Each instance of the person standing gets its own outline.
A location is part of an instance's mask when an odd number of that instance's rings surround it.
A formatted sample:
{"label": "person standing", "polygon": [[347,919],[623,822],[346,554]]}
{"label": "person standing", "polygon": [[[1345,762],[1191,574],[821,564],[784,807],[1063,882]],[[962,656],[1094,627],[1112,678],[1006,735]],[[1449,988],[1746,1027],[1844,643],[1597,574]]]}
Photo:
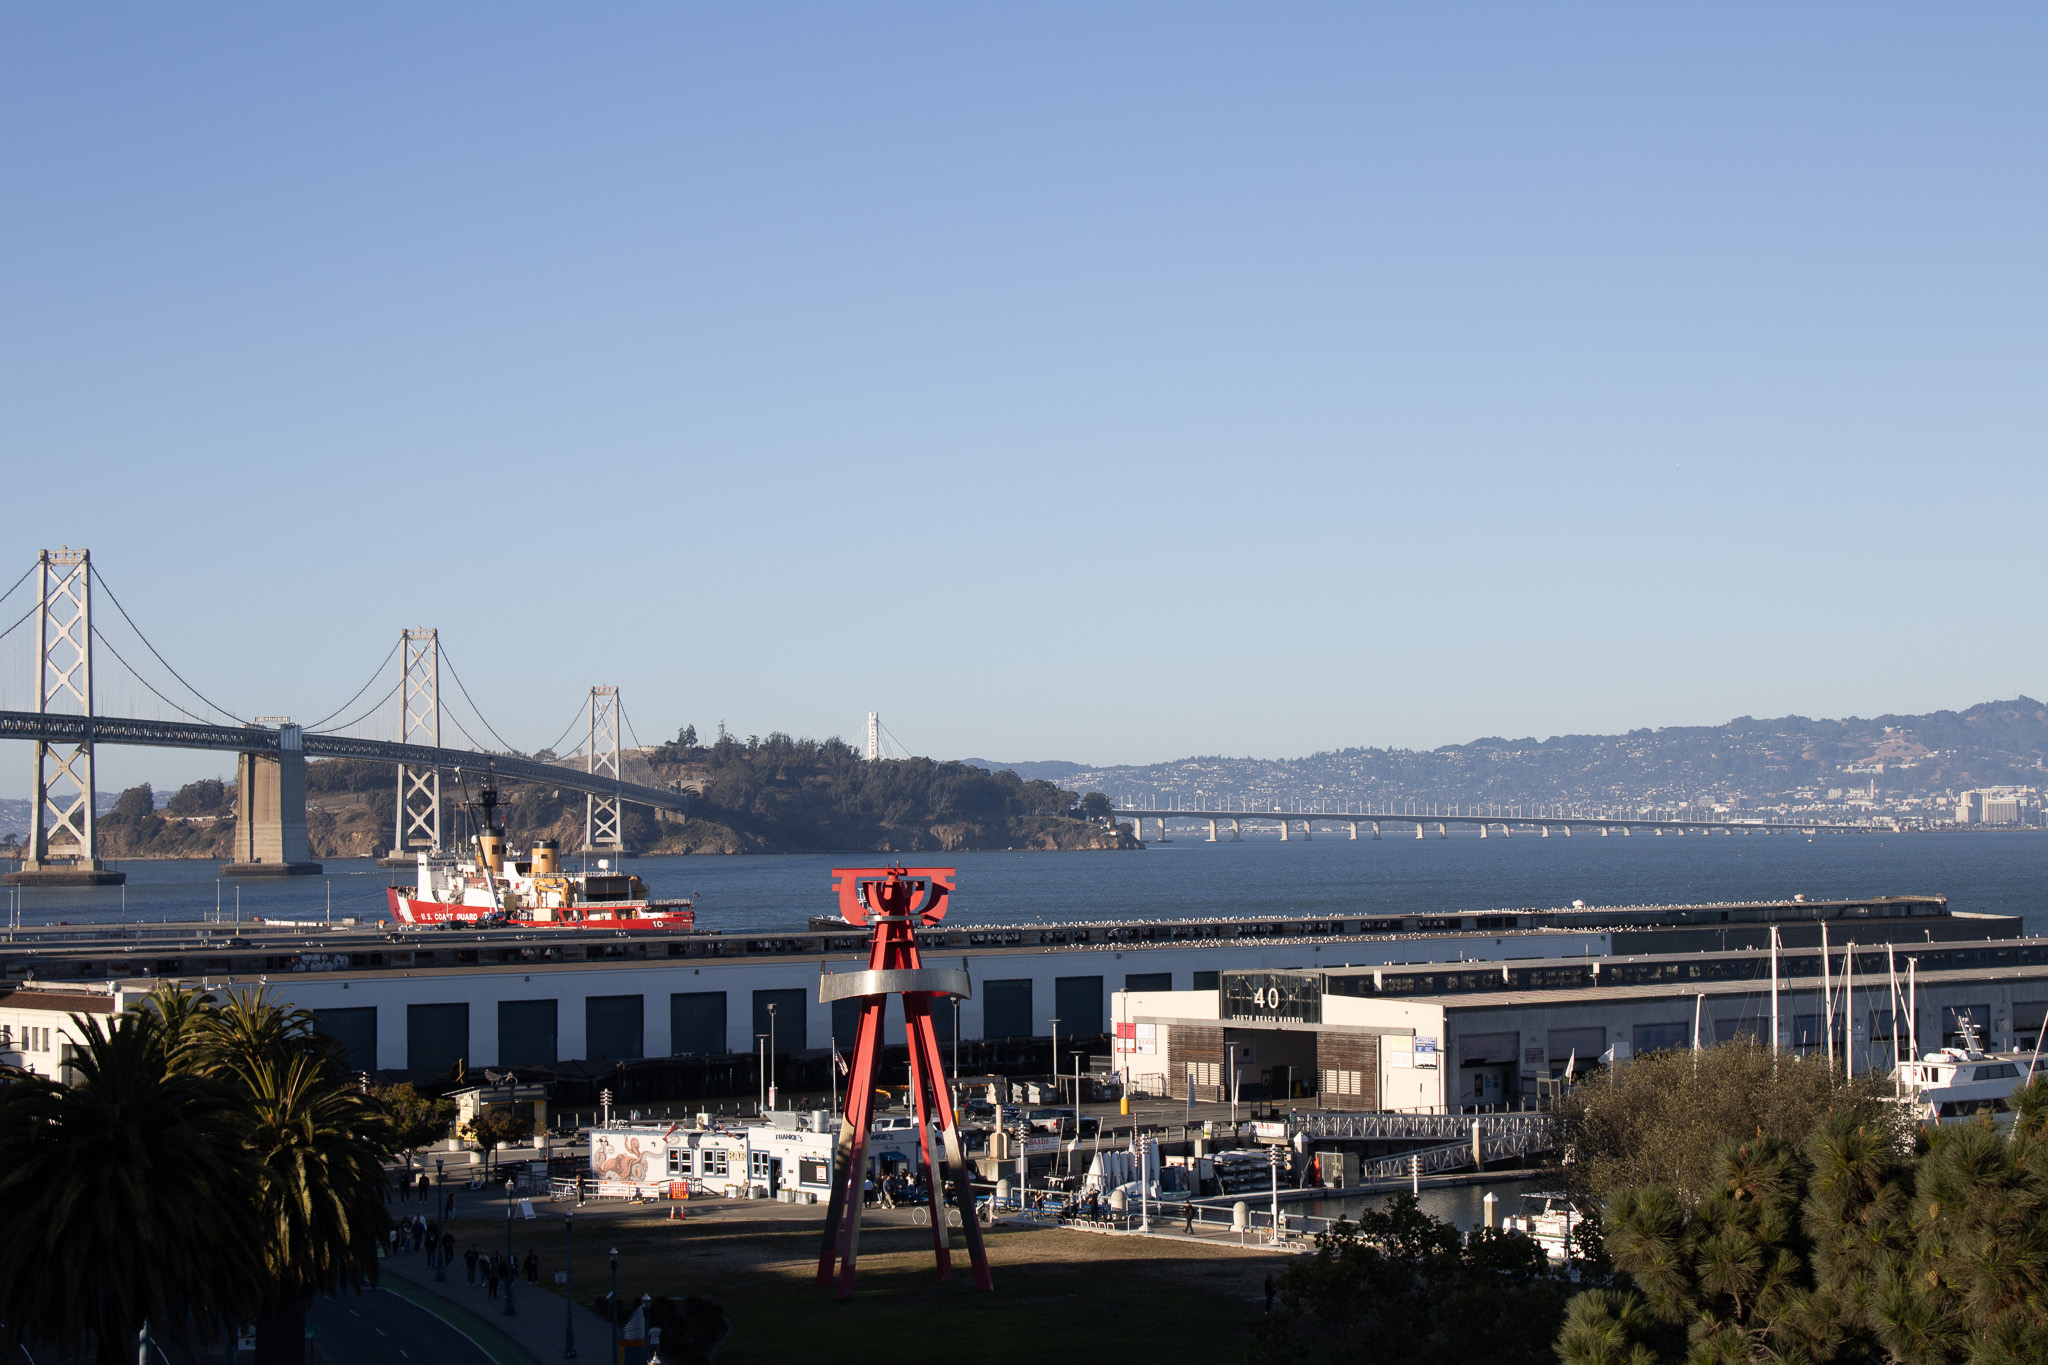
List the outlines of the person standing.
{"label": "person standing", "polygon": [[494,1251],[487,1259],[485,1268],[487,1277],[487,1297],[494,1300],[498,1297],[500,1278],[499,1257]]}
{"label": "person standing", "polygon": [[530,1248],[524,1264],[526,1281],[531,1285],[538,1285],[539,1265],[536,1252]]}
{"label": "person standing", "polygon": [[473,1246],[465,1252],[464,1259],[466,1267],[466,1283],[473,1287],[477,1284],[477,1278],[479,1254],[476,1248]]}
{"label": "person standing", "polygon": [[1269,1272],[1265,1277],[1264,1286],[1266,1303],[1265,1312],[1270,1316],[1276,1293],[1275,1281]]}

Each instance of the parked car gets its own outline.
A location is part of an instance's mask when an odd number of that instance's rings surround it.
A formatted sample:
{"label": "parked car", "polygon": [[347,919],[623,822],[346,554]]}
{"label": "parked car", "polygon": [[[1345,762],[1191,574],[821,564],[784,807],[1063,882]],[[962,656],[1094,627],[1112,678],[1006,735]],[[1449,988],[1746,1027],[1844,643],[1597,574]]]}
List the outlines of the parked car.
{"label": "parked car", "polygon": [[1060,1131],[1062,1120],[1070,1121],[1073,1115],[1068,1111],[1050,1108],[1032,1109],[1028,1116],[1030,1126],[1041,1131],[1054,1132]]}
{"label": "parked car", "polygon": [[993,1120],[997,1114],[997,1107],[984,1099],[967,1099],[961,1109],[962,1115],[967,1118],[985,1120]]}

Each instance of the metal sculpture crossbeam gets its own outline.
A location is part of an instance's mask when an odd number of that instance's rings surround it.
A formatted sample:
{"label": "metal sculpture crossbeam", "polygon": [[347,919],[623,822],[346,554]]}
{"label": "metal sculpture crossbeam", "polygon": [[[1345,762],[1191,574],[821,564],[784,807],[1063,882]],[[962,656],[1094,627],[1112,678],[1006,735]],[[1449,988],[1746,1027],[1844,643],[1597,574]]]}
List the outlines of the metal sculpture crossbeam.
{"label": "metal sculpture crossbeam", "polygon": [[[839,1299],[850,1296],[856,1267],[873,1096],[880,1069],[886,1001],[890,994],[902,995],[919,1142],[929,1177],[927,1191],[934,1252],[941,1281],[952,1278],[952,1249],[941,1190],[950,1182],[950,1201],[960,1217],[977,1289],[993,1289],[984,1243],[974,1211],[972,1187],[930,1011],[934,997],[970,995],[966,971],[921,967],[915,930],[943,919],[954,884],[954,869],[892,867],[876,869],[833,869],[841,914],[851,924],[872,926],[872,947],[867,971],[824,976],[820,984],[819,1000],[860,999],[861,1011],[848,1088],[848,1101],[838,1137],[834,1182],[827,1211],[817,1282],[822,1289],[837,1279]],[[934,1161],[931,1127],[940,1128],[941,1160]]]}

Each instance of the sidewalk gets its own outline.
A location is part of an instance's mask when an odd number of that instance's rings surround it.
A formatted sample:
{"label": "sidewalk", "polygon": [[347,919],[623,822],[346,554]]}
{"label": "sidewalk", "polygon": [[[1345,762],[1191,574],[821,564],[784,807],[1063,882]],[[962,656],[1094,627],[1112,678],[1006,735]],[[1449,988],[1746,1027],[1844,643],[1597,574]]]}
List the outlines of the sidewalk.
{"label": "sidewalk", "polygon": [[[503,1299],[490,1299],[482,1289],[464,1283],[464,1266],[459,1260],[449,1268],[447,1281],[437,1283],[423,1253],[402,1253],[382,1259],[379,1268],[385,1286],[419,1304],[462,1332],[502,1365],[542,1365],[563,1359],[566,1330],[564,1299],[549,1288],[519,1282],[515,1291],[515,1316],[503,1316]],[[578,1358],[604,1362],[610,1350],[611,1322],[581,1306],[572,1309]]]}

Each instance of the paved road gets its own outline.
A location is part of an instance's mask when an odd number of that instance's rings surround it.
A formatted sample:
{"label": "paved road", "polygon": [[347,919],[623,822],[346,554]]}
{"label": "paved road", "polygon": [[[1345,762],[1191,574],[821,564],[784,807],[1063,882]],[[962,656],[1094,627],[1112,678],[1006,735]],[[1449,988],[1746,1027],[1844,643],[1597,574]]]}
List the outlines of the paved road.
{"label": "paved road", "polygon": [[318,1328],[320,1349],[335,1362],[415,1361],[427,1365],[494,1365],[490,1356],[439,1318],[387,1290],[377,1289],[362,1294],[315,1300],[307,1319]]}

